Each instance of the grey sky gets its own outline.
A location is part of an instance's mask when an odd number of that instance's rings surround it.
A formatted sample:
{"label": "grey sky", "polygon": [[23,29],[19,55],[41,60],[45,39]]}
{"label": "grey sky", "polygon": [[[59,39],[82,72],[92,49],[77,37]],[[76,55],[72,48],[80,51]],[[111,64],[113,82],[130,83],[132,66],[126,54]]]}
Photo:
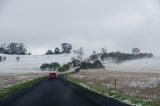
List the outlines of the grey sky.
{"label": "grey sky", "polygon": [[23,42],[30,47],[32,52],[35,54],[43,54],[46,49],[53,49],[58,46],[63,42],[68,42],[73,44],[74,48],[78,48],[82,46],[86,50],[88,49],[89,51],[98,50],[103,47],[107,47],[108,51],[116,51],[118,50],[128,52],[134,47],[138,47],[144,52],[152,52],[158,56],[160,53],[160,17],[160,0],[0,0],[0,43],[17,42]]}

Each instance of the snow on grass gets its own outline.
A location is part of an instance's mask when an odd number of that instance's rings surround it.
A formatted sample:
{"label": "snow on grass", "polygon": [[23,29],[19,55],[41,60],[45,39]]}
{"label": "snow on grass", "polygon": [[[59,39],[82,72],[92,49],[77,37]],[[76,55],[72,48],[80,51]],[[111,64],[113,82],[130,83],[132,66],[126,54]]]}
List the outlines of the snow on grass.
{"label": "snow on grass", "polygon": [[32,73],[30,72],[36,73],[41,72],[39,67],[44,63],[48,63],[57,62],[61,64],[61,65],[66,63],[72,60],[70,59],[75,56],[73,54],[69,54],[53,55],[19,55],[20,59],[18,63],[16,60],[17,55],[5,55],[1,54],[1,56],[6,56],[6,58],[7,58],[5,62],[0,62],[0,73]]}
{"label": "snow on grass", "polygon": [[44,76],[46,74],[40,73],[1,73],[0,76],[0,89],[8,87],[19,83],[24,82],[31,80],[35,78]]}
{"label": "snow on grass", "polygon": [[105,61],[104,64],[106,69],[114,71],[118,71],[129,72],[141,72],[156,73],[160,73],[160,59],[159,57],[156,57],[152,58],[148,58],[133,60],[127,61],[120,63],[116,63],[113,61]]}
{"label": "snow on grass", "polygon": [[144,88],[153,88],[158,87],[159,84],[160,86],[160,78],[149,78],[143,81],[133,81],[128,84],[127,85],[131,87],[135,87]]}
{"label": "snow on grass", "polygon": [[[160,73],[150,73],[144,72],[146,73],[138,72],[130,72],[114,71],[103,69],[99,70],[95,69],[92,69],[88,70],[81,70],[79,71],[81,72],[70,75],[71,78],[83,81],[84,82],[90,84],[95,85],[109,89],[115,90],[115,78],[117,82],[116,87],[118,91],[122,92],[127,95],[132,97],[136,97],[142,99],[152,100],[155,101],[160,100],[160,93],[156,93],[159,92],[160,92]],[[91,83],[88,82],[93,82]]]}
{"label": "snow on grass", "polygon": [[[0,62],[0,73],[28,73],[33,72],[38,73],[36,72],[41,72],[39,68],[43,63],[46,63],[59,62],[61,65],[66,63],[72,60],[70,59],[76,56],[72,53],[71,54],[67,54],[53,55],[19,55],[20,59],[20,60],[18,63],[16,60],[17,55],[8,55],[0,54],[0,56],[6,56],[6,58],[7,58],[5,62]],[[115,62],[110,60],[104,62],[105,68],[108,70],[116,71],[131,72],[145,72],[156,73],[160,73],[160,58],[157,57],[153,58],[141,59],[126,61],[119,64],[115,63]],[[84,56],[85,59],[88,56]]]}
{"label": "snow on grass", "polygon": [[[0,56],[4,56],[6,57],[6,61],[2,62],[0,62],[0,89],[8,87],[14,85],[18,83],[24,82],[29,80],[33,80],[31,79],[44,76],[47,76],[49,72],[50,71],[42,71],[40,70],[40,66],[44,63],[48,63],[57,62],[62,65],[67,63],[70,62],[72,57],[74,57],[74,54],[69,54],[51,55],[8,55],[0,54]],[[16,57],[19,56],[20,58],[19,62],[17,62]],[[74,71],[72,70],[68,71],[70,72]]]}

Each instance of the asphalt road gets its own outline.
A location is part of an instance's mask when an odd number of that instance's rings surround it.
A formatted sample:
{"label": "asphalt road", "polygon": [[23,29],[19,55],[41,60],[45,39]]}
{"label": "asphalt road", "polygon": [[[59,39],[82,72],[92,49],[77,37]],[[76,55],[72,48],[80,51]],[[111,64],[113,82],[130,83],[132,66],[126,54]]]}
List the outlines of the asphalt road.
{"label": "asphalt road", "polygon": [[[93,101],[92,101],[83,95],[82,92],[79,92],[73,87],[61,80],[49,80],[51,81],[46,80],[38,84],[38,85],[27,92],[26,92],[22,95],[15,98],[14,99],[14,100],[7,101],[5,105],[3,106],[100,106],[100,105]],[[116,104],[115,101],[110,100],[110,101],[109,105],[106,104],[105,106],[127,106],[117,102]]]}

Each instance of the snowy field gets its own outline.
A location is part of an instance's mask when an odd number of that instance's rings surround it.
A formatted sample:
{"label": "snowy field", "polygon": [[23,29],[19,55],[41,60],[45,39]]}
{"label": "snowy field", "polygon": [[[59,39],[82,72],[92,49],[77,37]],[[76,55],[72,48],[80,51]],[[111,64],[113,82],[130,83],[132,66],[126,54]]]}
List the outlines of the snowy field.
{"label": "snowy field", "polygon": [[[78,73],[70,76],[74,77],[72,78],[77,78],[83,80],[84,80],[90,84],[95,84],[106,87],[107,88],[114,88],[114,80],[117,79],[117,89],[128,94],[132,96],[137,96],[141,98],[146,98],[150,100],[160,100],[160,93],[156,93],[160,91],[160,58],[156,57],[155,58],[145,59],[132,60],[117,64],[112,61],[107,61],[103,62],[105,66],[105,69],[101,70],[82,70]],[[41,71],[39,67],[44,63],[47,63],[58,62],[62,65],[72,60],[70,59],[74,57],[76,57],[72,54],[50,55],[32,55],[20,56],[20,59],[18,63],[16,60],[17,55],[2,55],[1,53],[1,56],[6,56],[6,61],[2,62],[0,62],[0,89],[3,88],[7,87],[14,84],[30,80],[37,77],[41,76],[48,75],[48,72]]]}
{"label": "snowy field", "polygon": [[49,72],[43,71],[41,71],[39,67],[44,63],[47,63],[58,62],[62,65],[70,61],[73,56],[73,54],[71,55],[65,55],[67,54],[59,55],[29,55],[19,56],[20,58],[19,62],[17,62],[16,57],[18,56],[14,55],[5,55],[1,54],[0,56],[5,56],[7,58],[6,61],[2,62],[0,62],[0,89],[13,85],[19,83],[24,82],[30,80],[34,78],[48,75]]}
{"label": "snowy field", "polygon": [[[42,72],[39,67],[44,63],[48,63],[57,62],[61,64],[61,65],[66,63],[72,60],[71,59],[71,58],[76,57],[72,54],[51,55],[28,55],[20,56],[20,60],[18,63],[16,60],[17,55],[3,55],[1,54],[0,56],[6,56],[6,61],[2,62],[0,62],[0,73],[36,73]],[[139,72],[156,73],[160,73],[160,58],[156,57],[154,58],[142,59],[132,60],[117,64],[115,62],[111,61],[106,61],[102,63],[105,65],[106,70],[118,71],[123,72]]]}
{"label": "snowy field", "polygon": [[6,73],[8,74],[4,73],[0,73],[0,89],[2,89],[10,86],[16,84],[23,82],[25,82],[31,80],[35,78],[40,77],[47,75],[47,73]]}
{"label": "snowy field", "polygon": [[118,64],[114,64],[116,63],[110,60],[111,61],[105,61],[104,64],[106,69],[109,70],[115,71],[126,72],[143,72],[147,73],[145,72],[150,73],[160,73],[160,59],[159,57],[156,57],[152,58],[141,59],[126,61]]}
{"label": "snowy field", "polygon": [[62,55],[29,55],[19,56],[20,58],[19,62],[17,62],[16,57],[18,56],[14,55],[0,55],[2,56],[6,56],[6,61],[2,62],[0,62],[0,73],[40,73],[42,72],[39,67],[44,63],[48,63],[57,62],[61,64],[61,65],[66,63],[70,61],[73,56],[73,54],[69,55],[64,54]]}
{"label": "snowy field", "polygon": [[78,73],[71,75],[70,74],[70,78],[81,80],[84,82],[88,83],[88,84],[100,86],[114,90],[115,86],[115,78],[117,82],[117,89],[119,92],[123,92],[124,94],[136,97],[143,99],[158,101],[160,104],[160,73],[151,73],[129,72],[114,71],[108,70],[100,70],[93,69],[89,70],[82,70]]}

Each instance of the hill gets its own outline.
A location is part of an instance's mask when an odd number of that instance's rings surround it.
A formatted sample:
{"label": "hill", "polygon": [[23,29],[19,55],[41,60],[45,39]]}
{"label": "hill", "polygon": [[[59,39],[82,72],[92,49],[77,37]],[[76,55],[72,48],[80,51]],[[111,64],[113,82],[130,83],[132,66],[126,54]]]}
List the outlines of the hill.
{"label": "hill", "polygon": [[[7,58],[6,61],[2,62],[0,62],[0,73],[27,73],[32,72],[34,73],[41,72],[39,68],[43,63],[48,63],[57,62],[61,64],[64,64],[70,61],[73,56],[73,54],[67,54],[53,55],[5,55],[1,54],[1,56],[5,56]],[[17,57],[18,56],[20,57],[20,59],[18,63],[16,59]]]}
{"label": "hill", "polygon": [[105,68],[113,71],[117,71],[132,72],[145,72],[154,73],[158,73],[156,72],[160,73],[160,59],[159,57],[155,57],[153,58],[148,58],[133,60],[127,61],[120,63],[118,63],[118,64],[112,61],[106,61],[104,62]]}

